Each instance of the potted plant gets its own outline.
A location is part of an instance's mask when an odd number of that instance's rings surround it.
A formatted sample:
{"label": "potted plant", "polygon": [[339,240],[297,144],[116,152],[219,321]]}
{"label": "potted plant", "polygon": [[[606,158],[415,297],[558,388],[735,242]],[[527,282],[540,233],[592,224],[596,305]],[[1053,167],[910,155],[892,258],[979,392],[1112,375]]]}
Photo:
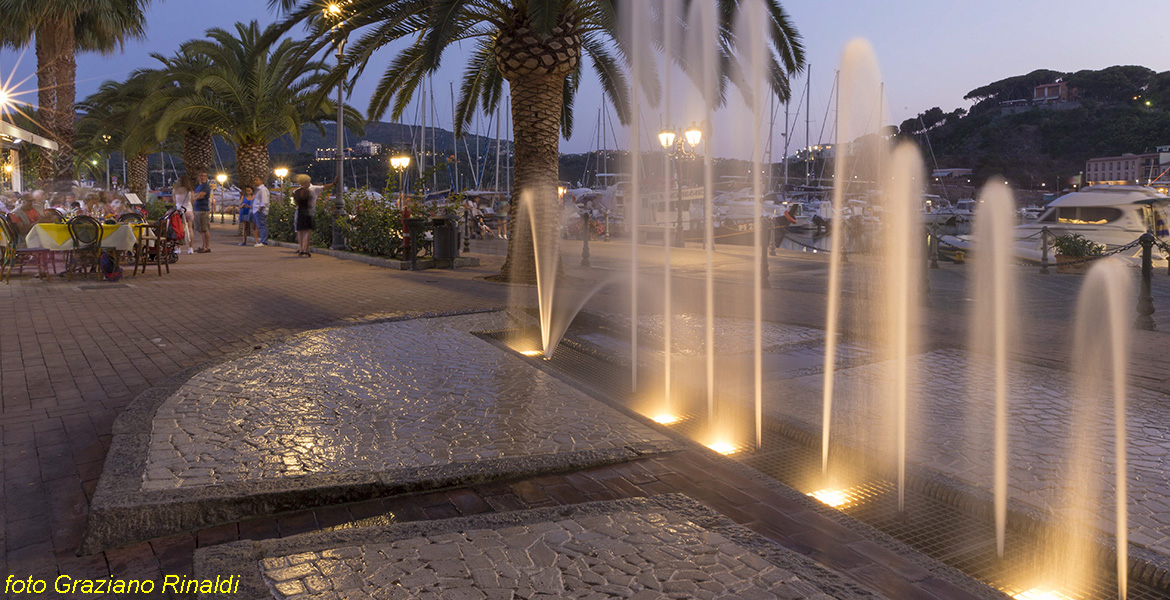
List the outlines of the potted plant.
{"label": "potted plant", "polygon": [[1078,262],[1074,264],[1066,264],[1102,255],[1104,246],[1096,243],[1076,233],[1072,233],[1055,237],[1054,246],[1056,252],[1057,272],[1067,274],[1084,274],[1091,265],[1093,261]]}

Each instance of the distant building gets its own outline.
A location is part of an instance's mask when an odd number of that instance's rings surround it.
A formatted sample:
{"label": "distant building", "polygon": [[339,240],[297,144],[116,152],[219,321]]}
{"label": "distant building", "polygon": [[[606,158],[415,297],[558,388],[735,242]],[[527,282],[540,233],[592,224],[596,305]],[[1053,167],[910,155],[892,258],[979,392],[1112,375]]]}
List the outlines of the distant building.
{"label": "distant building", "polygon": [[[357,158],[373,157],[381,153],[382,148],[382,144],[363,140],[357,143],[355,147],[347,147],[344,151],[344,157],[348,159]],[[314,158],[318,161],[336,160],[336,148],[316,148]]]}
{"label": "distant building", "polygon": [[967,168],[943,168],[941,169],[936,169],[932,171],[931,177],[936,179],[947,178],[951,178],[955,179],[962,178],[968,178],[972,176],[974,170]]}
{"label": "distant building", "polygon": [[1076,100],[1077,92],[1077,88],[1069,88],[1066,82],[1061,81],[1056,83],[1040,85],[1034,87],[1032,102],[1035,104],[1044,104],[1068,102]]}
{"label": "distant building", "polygon": [[[1170,168],[1170,152],[1157,152],[1138,155],[1126,154],[1119,156],[1092,158],[1087,161],[1084,176],[1088,185],[1102,184],[1125,185],[1147,185],[1160,176],[1165,169]],[[1164,147],[1169,151],[1170,147]]]}

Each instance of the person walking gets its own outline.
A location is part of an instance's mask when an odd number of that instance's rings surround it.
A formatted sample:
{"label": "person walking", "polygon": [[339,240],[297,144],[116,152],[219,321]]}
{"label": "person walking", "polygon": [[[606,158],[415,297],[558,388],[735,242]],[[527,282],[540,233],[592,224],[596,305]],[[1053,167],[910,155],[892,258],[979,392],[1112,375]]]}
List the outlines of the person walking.
{"label": "person walking", "polygon": [[310,246],[312,233],[315,225],[314,218],[317,198],[325,191],[333,187],[337,181],[321,186],[313,186],[309,174],[297,174],[294,180],[299,187],[293,192],[293,197],[296,207],[295,225],[299,247],[298,256],[311,257]]}
{"label": "person walking", "polygon": [[268,213],[270,202],[270,194],[262,179],[256,176],[253,182],[255,193],[255,198],[252,209],[253,219],[256,227],[257,247],[267,245],[268,239]]}
{"label": "person walking", "polygon": [[248,235],[254,231],[253,210],[253,205],[255,198],[255,190],[253,186],[249,185],[245,185],[242,191],[241,196],[238,217],[242,227],[243,241],[238,245],[243,246],[248,246]]}
{"label": "person walking", "polygon": [[210,252],[210,214],[211,208],[210,187],[206,170],[197,174],[197,184],[192,193],[192,205],[194,209],[194,218],[195,230],[200,233],[202,245],[199,249],[195,250],[196,253],[205,253]]}
{"label": "person walking", "polygon": [[195,233],[194,222],[194,213],[191,201],[191,197],[193,193],[193,186],[189,175],[184,175],[179,178],[173,189],[174,207],[181,214],[184,224],[184,242],[187,248],[187,254],[194,253],[193,242]]}

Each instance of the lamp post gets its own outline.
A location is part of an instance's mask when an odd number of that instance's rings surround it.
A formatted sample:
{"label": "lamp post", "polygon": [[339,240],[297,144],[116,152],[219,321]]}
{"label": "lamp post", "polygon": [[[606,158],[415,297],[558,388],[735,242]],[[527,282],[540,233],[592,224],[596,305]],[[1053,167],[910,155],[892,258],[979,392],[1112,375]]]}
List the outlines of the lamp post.
{"label": "lamp post", "polygon": [[227,180],[227,175],[223,173],[216,174],[216,178],[220,193],[220,202],[219,207],[221,215],[221,225],[224,221],[223,209],[225,196],[224,185]]}
{"label": "lamp post", "polygon": [[405,204],[404,185],[404,174],[409,165],[411,160],[409,156],[403,155],[390,158],[391,167],[397,172],[399,181],[399,209],[401,210]]}
{"label": "lamp post", "polygon": [[668,128],[661,131],[658,136],[661,145],[672,160],[676,173],[677,204],[676,239],[673,245],[681,247],[685,245],[682,213],[684,208],[682,196],[681,179],[679,175],[678,160],[683,159],[689,159],[695,157],[695,149],[702,141],[702,130],[693,122],[690,127],[685,130],[682,136],[678,136],[673,129]]}
{"label": "lamp post", "polygon": [[[346,246],[341,221],[345,214],[344,197],[344,106],[343,102],[344,86],[344,77],[338,82],[337,97],[337,118],[336,122],[337,132],[336,156],[337,162],[337,179],[333,215],[334,219],[333,223],[331,248],[335,250],[344,250]],[[323,11],[325,18],[333,20],[334,24],[332,28],[336,39],[336,55],[339,69],[343,61],[346,38],[342,25],[344,18],[341,2],[347,3],[351,0],[336,0],[326,5]]]}
{"label": "lamp post", "polygon": [[278,179],[280,188],[282,193],[282,201],[288,201],[288,195],[286,185],[286,180],[289,170],[283,167],[274,168],[273,174]]}

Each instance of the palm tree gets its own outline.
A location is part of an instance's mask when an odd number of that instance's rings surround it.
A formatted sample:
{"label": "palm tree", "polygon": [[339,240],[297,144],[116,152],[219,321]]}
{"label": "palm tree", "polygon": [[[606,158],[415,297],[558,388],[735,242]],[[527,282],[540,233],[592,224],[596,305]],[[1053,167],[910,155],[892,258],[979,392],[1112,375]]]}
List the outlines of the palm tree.
{"label": "palm tree", "polygon": [[147,101],[156,91],[155,80],[149,71],[138,71],[124,82],[107,81],[100,86],[99,90],[77,105],[85,113],[77,124],[77,149],[84,155],[117,149],[127,158],[128,176],[127,183],[129,190],[145,200],[148,190],[148,155],[163,150],[164,144],[157,139],[155,126],[160,116],[159,111],[150,109]]}
{"label": "palm tree", "polygon": [[41,179],[72,180],[74,175],[73,152],[75,118],[76,51],[110,52],[121,49],[126,40],[144,37],[145,9],[151,0],[0,0],[0,46],[23,48],[34,42],[37,61],[38,121],[41,129],[60,146],[51,162],[41,161]]}
{"label": "palm tree", "polygon": [[[161,67],[149,71],[155,79],[155,92],[148,100],[149,105],[143,109],[161,111],[172,102],[182,97],[203,94],[207,96],[206,102],[211,102],[210,92],[205,88],[195,91],[198,78],[210,70],[211,64],[207,57],[180,49],[174,56],[168,58],[156,53],[150,55],[161,63]],[[212,130],[202,124],[190,123],[182,129],[182,146],[183,160],[188,174],[193,176],[200,172],[209,171],[213,165],[215,148]]]}
{"label": "palm tree", "polygon": [[[272,47],[266,42],[268,31],[261,31],[256,21],[247,24],[236,23],[235,34],[219,28],[208,29],[205,38],[183,43],[180,53],[206,57],[211,66],[195,79],[194,86],[171,101],[162,114],[156,127],[157,137],[162,140],[174,128],[206,127],[233,145],[236,152],[238,181],[250,183],[255,176],[266,180],[269,172],[269,144],[283,135],[288,135],[299,145],[302,127],[335,119],[336,104],[314,92],[322,85],[327,72],[319,61],[298,61],[299,44],[286,38]],[[360,115],[348,108],[347,120],[353,120],[352,126],[360,128]]]}
{"label": "palm tree", "polygon": [[[625,43],[618,35],[617,0],[341,0],[342,22],[332,22],[323,17],[323,0],[268,0],[289,13],[282,30],[299,23],[311,23],[313,40],[306,47],[311,51],[323,51],[338,36],[366,28],[342,60],[331,81],[361,75],[374,51],[403,39],[414,39],[386,68],[370,101],[369,118],[380,118],[388,109],[395,120],[402,116],[426,74],[436,71],[445,50],[457,45],[472,44],[458,101],[456,128],[461,134],[479,103],[487,113],[495,110],[501,98],[504,80],[511,85],[515,163],[513,201],[509,210],[512,221],[507,257],[500,275],[503,280],[532,282],[536,277],[531,234],[516,218],[518,192],[525,191],[540,200],[532,215],[538,222],[553,214],[558,174],[559,136],[572,134],[572,102],[581,79],[582,54],[587,56],[623,123],[629,118]],[[799,36],[777,0],[766,0],[770,21],[770,41],[778,61],[773,57],[773,88],[783,98],[787,96],[787,76],[803,67],[803,51]],[[741,0],[716,0],[721,21],[720,44],[725,57],[733,54],[732,22]]]}

